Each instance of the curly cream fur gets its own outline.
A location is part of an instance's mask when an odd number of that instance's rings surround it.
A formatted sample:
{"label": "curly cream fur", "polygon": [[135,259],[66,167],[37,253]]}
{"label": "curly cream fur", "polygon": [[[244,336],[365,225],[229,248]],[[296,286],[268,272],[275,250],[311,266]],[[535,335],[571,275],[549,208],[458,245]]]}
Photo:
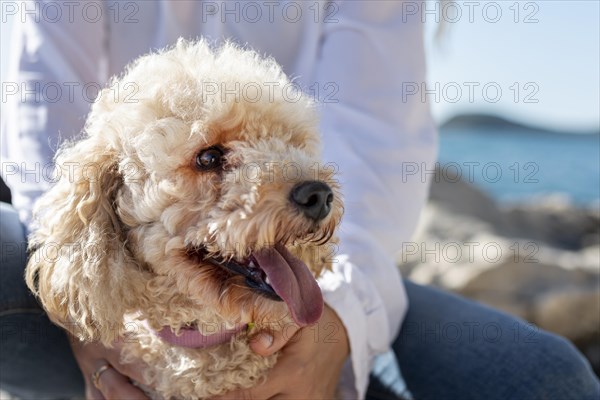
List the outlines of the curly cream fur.
{"label": "curly cream fur", "polygon": [[[145,376],[160,398],[207,398],[235,388],[253,386],[275,362],[276,356],[265,358],[255,355],[248,346],[246,333],[225,344],[204,350],[175,347],[157,338],[148,327],[156,330],[168,325],[175,331],[190,323],[217,324],[227,327],[249,323],[280,330],[292,321],[286,305],[258,295],[243,284],[240,277],[225,276],[218,269],[188,255],[190,247],[202,246],[209,254],[240,260],[259,249],[281,243],[302,259],[316,275],[330,264],[330,240],[342,215],[342,203],[333,172],[319,164],[319,139],[315,109],[309,98],[292,88],[287,77],[273,60],[259,57],[256,53],[227,44],[213,51],[204,41],[188,42],[181,40],[172,48],[144,56],[132,63],[122,77],[114,79],[92,107],[82,140],[63,146],[55,160],[61,179],[36,205],[36,227],[30,241],[32,253],[26,275],[28,285],[38,297],[51,318],[81,340],[100,340],[107,346],[124,333],[128,337],[122,354],[125,362],[141,358],[147,365]],[[334,189],[335,197],[330,215],[316,226],[290,205],[288,194],[297,182],[316,179],[325,181]],[[197,152],[214,144],[227,148],[225,171],[219,172],[199,172],[194,165]],[[261,96],[242,90],[262,88]],[[134,86],[136,95],[122,89]],[[126,327],[133,322],[135,330]]]}

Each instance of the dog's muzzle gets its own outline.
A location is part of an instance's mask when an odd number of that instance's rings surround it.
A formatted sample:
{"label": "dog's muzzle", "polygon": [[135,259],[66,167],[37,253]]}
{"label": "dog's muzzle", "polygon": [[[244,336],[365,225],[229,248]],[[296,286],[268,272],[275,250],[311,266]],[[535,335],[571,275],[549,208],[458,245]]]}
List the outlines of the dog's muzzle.
{"label": "dog's muzzle", "polygon": [[243,277],[248,288],[267,298],[277,301],[284,301],[290,310],[292,317],[299,326],[304,326],[312,324],[318,321],[322,313],[324,304],[322,294],[313,274],[305,263],[294,255],[283,245],[278,243],[271,247],[255,250],[249,258],[238,261],[207,256],[202,248],[189,248],[187,252],[188,256],[201,259],[204,263],[208,263],[231,274]]}

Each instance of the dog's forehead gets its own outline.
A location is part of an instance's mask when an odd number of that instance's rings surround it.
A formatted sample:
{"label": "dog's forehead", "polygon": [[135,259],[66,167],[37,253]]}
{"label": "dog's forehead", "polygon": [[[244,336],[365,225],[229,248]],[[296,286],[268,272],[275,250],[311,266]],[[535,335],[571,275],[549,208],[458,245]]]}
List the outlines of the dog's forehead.
{"label": "dog's forehead", "polygon": [[[230,115],[208,121],[203,129],[198,129],[198,133],[204,136],[207,143],[225,145],[232,142],[245,142],[249,144],[259,142],[282,141],[293,147],[310,148],[318,139],[318,131],[311,121],[296,121],[285,118],[285,114],[271,113],[263,110],[254,112],[245,110],[241,116],[238,111]],[[196,123],[195,127],[200,127],[202,123]]]}
{"label": "dog's forehead", "polygon": [[[114,129],[121,133],[120,137],[127,153],[137,154],[142,158],[147,155],[151,158],[166,157],[172,160],[187,160],[196,152],[204,148],[217,145],[226,147],[233,142],[244,142],[248,144],[270,142],[282,142],[294,148],[300,148],[315,156],[319,151],[319,139],[317,110],[311,98],[293,85],[272,61],[259,62],[255,55],[233,48],[220,52],[218,56],[198,56],[206,50],[198,52],[182,47],[163,54],[152,55],[136,64],[124,79],[138,82],[137,102],[129,103],[124,101],[106,106],[119,116],[110,120],[120,122]],[[148,73],[159,68],[161,73]],[[105,96],[106,101],[110,101],[110,96]]]}
{"label": "dog's forehead", "polygon": [[255,150],[253,154],[263,153],[286,152],[290,149],[299,149],[309,156],[314,157],[319,155],[319,134],[313,120],[299,122],[285,118],[284,114],[270,114],[264,110],[253,112],[246,110],[242,112],[238,111],[209,119],[202,115],[196,120],[184,120],[173,115],[151,122],[147,122],[141,135],[124,139],[125,153],[134,154],[148,169],[171,170],[165,166],[170,165],[174,168],[191,164],[200,150],[216,146],[231,150],[247,151],[250,147]]}

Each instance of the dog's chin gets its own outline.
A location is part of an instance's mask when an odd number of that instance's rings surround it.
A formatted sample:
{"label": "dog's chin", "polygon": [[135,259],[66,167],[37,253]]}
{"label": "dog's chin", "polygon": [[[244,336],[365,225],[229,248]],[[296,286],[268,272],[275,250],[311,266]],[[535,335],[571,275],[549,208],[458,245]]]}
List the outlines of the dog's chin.
{"label": "dog's chin", "polygon": [[323,298],[319,287],[314,276],[307,265],[303,261],[296,257],[282,244],[278,243],[273,246],[256,250],[245,258],[226,257],[211,254],[202,246],[190,246],[186,248],[186,256],[201,268],[215,268],[227,278],[237,277],[236,282],[243,282],[247,289],[257,295],[274,302],[285,302],[294,321],[301,326],[313,324],[319,320],[323,309]]}

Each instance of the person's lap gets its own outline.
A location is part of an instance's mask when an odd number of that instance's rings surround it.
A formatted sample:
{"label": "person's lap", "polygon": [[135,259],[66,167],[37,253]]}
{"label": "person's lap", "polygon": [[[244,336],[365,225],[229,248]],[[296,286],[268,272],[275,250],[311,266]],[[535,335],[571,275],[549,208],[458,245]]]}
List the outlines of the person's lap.
{"label": "person's lap", "polygon": [[409,308],[400,333],[392,346],[408,388],[416,399],[562,399],[600,399],[600,384],[587,361],[567,339],[538,329],[522,320],[482,305],[442,291],[405,281],[409,304]]}
{"label": "person's lap", "polygon": [[26,244],[23,228],[14,209],[4,203],[0,203],[0,240],[1,244],[0,273],[0,388],[23,399],[50,399],[74,397],[83,393],[83,379],[71,352],[67,338],[63,331],[51,323],[25,285],[23,274],[26,261]]}
{"label": "person's lap", "polygon": [[[415,399],[472,398],[502,399],[557,398],[599,398],[600,387],[589,366],[578,352],[565,340],[542,331],[533,331],[524,322],[491,309],[446,293],[405,281],[410,306],[400,334],[392,346],[407,384]],[[65,334],[48,320],[22,281],[26,254],[23,230],[14,211],[8,205],[0,204],[0,236],[2,255],[0,262],[0,325],[1,331],[0,388],[23,398],[66,398],[83,394],[83,380],[73,357]],[[372,399],[396,398],[373,378],[368,397]]]}

